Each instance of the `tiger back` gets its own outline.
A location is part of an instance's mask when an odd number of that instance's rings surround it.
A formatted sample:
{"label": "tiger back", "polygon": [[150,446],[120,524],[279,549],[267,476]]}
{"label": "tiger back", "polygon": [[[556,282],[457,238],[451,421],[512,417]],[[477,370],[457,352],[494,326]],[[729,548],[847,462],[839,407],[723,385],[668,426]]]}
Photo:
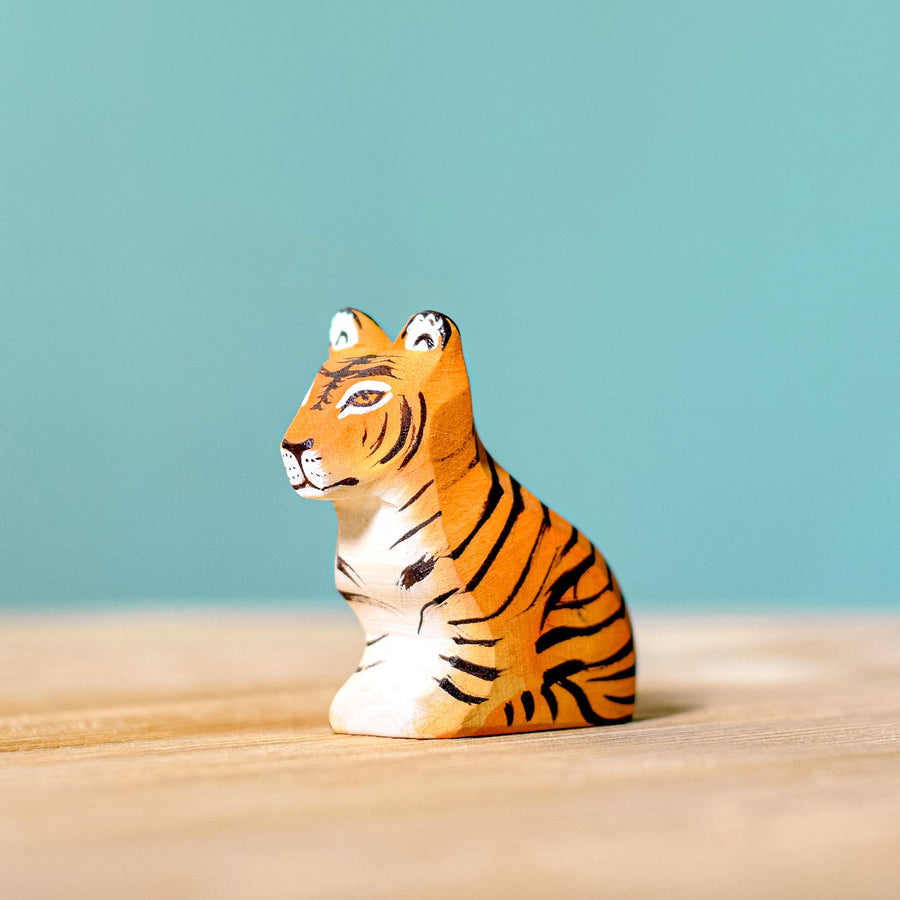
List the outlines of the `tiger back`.
{"label": "tiger back", "polygon": [[329,721],[336,732],[419,738],[493,734],[629,722],[634,711],[636,658],[630,621],[620,586],[605,559],[579,530],[538,500],[488,454],[474,429],[470,390],[458,328],[447,316],[430,310],[414,315],[394,341],[365,313],[345,308],[332,319],[329,358],[318,372],[280,446],[290,484],[298,496],[332,501],[338,517],[335,585],[361,621],[367,642],[360,664],[332,701]]}

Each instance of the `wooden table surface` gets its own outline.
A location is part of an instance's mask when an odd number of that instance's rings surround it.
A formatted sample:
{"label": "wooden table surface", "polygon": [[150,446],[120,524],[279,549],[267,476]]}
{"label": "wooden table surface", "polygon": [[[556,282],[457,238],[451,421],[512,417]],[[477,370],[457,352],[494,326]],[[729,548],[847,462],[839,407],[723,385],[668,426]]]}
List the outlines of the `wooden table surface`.
{"label": "wooden table surface", "polygon": [[362,897],[900,898],[900,617],[688,617],[681,619],[635,615],[639,660],[638,716],[631,725],[451,741],[417,741],[333,735],[326,724],[329,698],[357,663],[362,641],[351,616],[248,609],[3,618],[0,622],[0,888],[0,898],[129,897],[299,898]]}

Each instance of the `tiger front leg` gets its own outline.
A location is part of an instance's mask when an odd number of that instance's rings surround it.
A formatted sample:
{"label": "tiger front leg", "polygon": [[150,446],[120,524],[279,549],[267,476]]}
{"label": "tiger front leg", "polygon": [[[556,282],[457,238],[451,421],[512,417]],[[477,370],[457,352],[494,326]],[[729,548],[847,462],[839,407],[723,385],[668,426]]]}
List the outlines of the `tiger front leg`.
{"label": "tiger front leg", "polygon": [[502,687],[490,666],[480,666],[471,671],[462,668],[453,643],[441,638],[430,639],[403,635],[387,635],[368,646],[359,667],[337,693],[330,709],[330,723],[335,732],[413,738],[443,738],[478,734],[485,721],[498,707],[497,697]]}

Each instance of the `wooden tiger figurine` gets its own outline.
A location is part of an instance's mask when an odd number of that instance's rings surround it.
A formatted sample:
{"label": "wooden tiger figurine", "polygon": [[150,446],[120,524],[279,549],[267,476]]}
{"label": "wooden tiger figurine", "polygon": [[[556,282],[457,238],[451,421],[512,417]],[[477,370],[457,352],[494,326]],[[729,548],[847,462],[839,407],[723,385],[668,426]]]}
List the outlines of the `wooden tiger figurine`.
{"label": "wooden tiger figurine", "polygon": [[635,652],[625,600],[609,565],[584,535],[528,492],[487,453],[474,428],[469,385],[458,328],[447,316],[429,310],[413,316],[394,343],[364,312],[344,308],[332,319],[329,357],[316,376],[280,447],[290,484],[299,496],[333,501],[338,518],[335,586],[355,611],[365,631],[366,647],[360,665],[334,698],[329,719],[336,732],[419,738],[494,734],[628,722],[634,710]]}

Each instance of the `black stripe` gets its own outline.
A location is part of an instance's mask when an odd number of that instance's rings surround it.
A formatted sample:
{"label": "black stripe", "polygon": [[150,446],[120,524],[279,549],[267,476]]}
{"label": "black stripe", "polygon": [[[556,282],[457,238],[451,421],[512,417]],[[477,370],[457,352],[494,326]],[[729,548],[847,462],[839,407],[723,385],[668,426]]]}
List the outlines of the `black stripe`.
{"label": "black stripe", "polygon": [[507,702],[504,707],[504,711],[506,719],[506,724],[508,727],[512,725],[514,717],[514,710],[512,702]]}
{"label": "black stripe", "polygon": [[486,501],[479,519],[470,533],[455,550],[451,552],[450,556],[454,561],[459,558],[484,524],[488,521],[496,508],[504,492],[499,479],[493,459],[488,454],[488,461],[491,474],[491,484]]}
{"label": "black stripe", "polygon": [[470,442],[468,437],[466,437],[463,443],[454,448],[451,452],[443,456],[434,458],[434,461],[439,463],[447,460],[459,454],[469,446]]}
{"label": "black stripe", "polygon": [[460,690],[452,681],[449,677],[446,676],[441,679],[434,678],[438,685],[446,692],[456,699],[472,705],[476,705],[486,701],[489,698],[483,697],[477,697],[466,693]]}
{"label": "black stripe", "polygon": [[386,433],[388,422],[388,414],[385,412],[381,431],[368,456],[372,456],[380,447],[383,442]]}
{"label": "black stripe", "polygon": [[618,672],[606,675],[589,678],[588,681],[595,682],[623,680],[629,678],[634,677],[636,673],[636,667],[632,665]]}
{"label": "black stripe", "polygon": [[418,450],[423,436],[426,420],[426,402],[423,394],[419,391],[420,409],[420,417],[418,429],[410,448],[397,470],[402,470],[411,460]]}
{"label": "black stripe", "polygon": [[585,572],[594,565],[596,557],[593,545],[590,553],[576,565],[562,574],[548,589],[548,597],[543,611],[540,626],[542,630],[549,615],[569,589],[575,586]]}
{"label": "black stripe", "polygon": [[503,670],[474,663],[457,656],[449,657],[440,654],[440,658],[448,662],[453,668],[471,675],[482,680],[489,681],[495,681]]}
{"label": "black stripe", "polygon": [[625,605],[620,601],[618,607],[608,616],[603,620],[592,625],[579,627],[571,626],[560,626],[552,629],[540,635],[535,645],[536,652],[541,653],[550,647],[576,637],[595,635],[625,615]]}
{"label": "black stripe", "polygon": [[526,612],[531,609],[540,598],[542,594],[547,581],[554,569],[560,554],[559,548],[557,548],[549,565],[540,586],[528,606],[522,612]]}
{"label": "black stripe", "polygon": [[[411,424],[409,438],[410,442],[410,446],[415,442],[417,435],[417,425],[415,420],[412,414],[412,408],[410,407]],[[399,470],[402,466],[397,468]]]}
{"label": "black stripe", "polygon": [[364,447],[365,446],[367,439],[368,434],[367,429],[365,426],[364,431],[364,432],[361,443]]}
{"label": "black stripe", "polygon": [[617,704],[626,705],[632,705],[635,701],[635,696],[633,693],[632,695],[624,696],[604,695],[605,699]]}
{"label": "black stripe", "polygon": [[480,461],[482,445],[478,438],[473,424],[472,435],[475,442],[475,454],[473,458],[467,466],[467,470],[474,468]]}
{"label": "black stripe", "polygon": [[494,646],[504,638],[500,637],[493,639],[471,639],[456,635],[452,639],[457,645],[476,645],[490,647]]}
{"label": "black stripe", "polygon": [[570,676],[589,668],[598,667],[610,663],[631,651],[633,644],[631,638],[621,649],[607,659],[597,663],[587,664],[580,660],[570,660],[545,672],[541,691],[545,698],[553,697],[553,705],[555,705],[555,698],[552,693],[552,685],[558,685],[568,692],[575,700],[582,716],[589,724],[599,725],[614,724],[630,721],[632,717],[630,713],[622,717],[608,718],[601,716],[595,712],[582,688],[570,680]]}
{"label": "black stripe", "polygon": [[428,482],[421,488],[407,501],[399,508],[399,511],[403,511],[411,505],[434,483],[434,478]]}
{"label": "black stripe", "polygon": [[355,485],[359,483],[359,479],[351,476],[319,489],[323,492],[327,491],[340,486],[347,485]]}
{"label": "black stripe", "polygon": [[539,544],[544,534],[550,526],[550,517],[548,508],[542,501],[541,505],[543,512],[542,520],[534,543],[529,553],[528,558],[509,598],[510,602],[518,592],[525,580],[528,574]]}
{"label": "black stripe", "polygon": [[572,530],[569,538],[563,548],[561,555],[565,555],[576,545],[579,534],[578,529],[572,524]]}
{"label": "black stripe", "polygon": [[[380,365],[358,370],[354,370],[346,373],[356,379],[360,379],[370,377],[389,377],[396,378],[391,368],[387,365]],[[333,375],[335,373],[328,373]]]}
{"label": "black stripe", "polygon": [[521,485],[516,480],[510,476],[513,500],[507,519],[501,532],[488,554],[475,574],[464,589],[468,592],[473,591],[484,577],[492,565],[514,526],[516,520],[524,508],[524,502],[521,491]]}
{"label": "black stripe", "polygon": [[368,647],[373,645],[378,642],[387,637],[387,632],[373,639],[366,641],[366,646]]}
{"label": "black stripe", "polygon": [[389,549],[392,549],[402,542],[406,540],[431,523],[443,514],[442,513],[439,509],[433,516],[421,523],[415,526],[395,542],[391,546]]}
{"label": "black stripe", "polygon": [[542,502],[541,506],[544,510],[544,515],[539,530],[525,564],[519,577],[507,599],[492,613],[485,616],[461,620],[455,620],[449,623],[456,625],[487,621],[499,615],[507,609],[517,595],[527,576],[539,543],[550,523],[548,509]]}
{"label": "black stripe", "polygon": [[429,576],[433,570],[438,559],[424,554],[421,558],[407,566],[402,572],[399,580],[398,585],[407,590],[411,589],[415,584],[423,580]]}
{"label": "black stripe", "polygon": [[336,558],[336,569],[343,574],[357,586],[361,586],[361,579],[358,573],[344,560],[338,555]]}
{"label": "black stripe", "polygon": [[543,684],[541,688],[541,693],[547,703],[551,715],[551,719],[555,721],[558,714],[558,705],[555,697],[549,684]]}
{"label": "black stripe", "polygon": [[545,685],[556,683],[562,679],[586,670],[589,666],[584,661],[576,659],[572,659],[557,665],[545,671],[543,681]]}
{"label": "black stripe", "polygon": [[533,696],[530,691],[524,691],[521,696],[521,700],[525,714],[526,721],[530,721],[535,711],[535,705]]}
{"label": "black stripe", "polygon": [[[601,590],[587,597],[581,598],[576,598],[570,601],[562,602],[557,602],[554,607],[556,609],[567,609],[582,608],[594,602],[606,593],[615,590],[615,582],[614,577],[608,562],[604,560],[607,576],[607,583]],[[596,554],[596,550],[591,544],[592,553]]]}
{"label": "black stripe", "polygon": [[424,604],[421,608],[420,613],[419,624],[417,630],[417,634],[420,633],[422,629],[425,610],[429,607],[442,604],[446,600],[455,593],[458,591],[454,588],[449,591],[438,596]]}
{"label": "black stripe", "polygon": [[401,420],[400,431],[397,440],[391,449],[384,457],[379,460],[379,464],[384,464],[389,461],[398,454],[408,438],[412,419],[412,411],[405,397],[401,397]]}
{"label": "black stripe", "polygon": [[629,721],[633,718],[630,714],[622,717],[614,718],[609,718],[601,716],[594,711],[584,691],[577,685],[567,679],[562,679],[557,683],[575,699],[582,717],[591,724],[598,725],[617,724]]}
{"label": "black stripe", "polygon": [[357,603],[365,605],[370,605],[385,609],[393,612],[397,611],[395,607],[386,602],[363,595],[338,590],[342,597],[349,603]]}
{"label": "black stripe", "polygon": [[598,661],[589,663],[576,659],[572,659],[548,669],[544,674],[544,684],[553,684],[580,672],[591,669],[602,668],[612,665],[628,656],[634,650],[633,638],[629,637],[623,646],[617,651],[605,658]]}
{"label": "black stripe", "polygon": [[384,662],[384,660],[378,660],[374,662],[366,665],[358,666],[354,673],[358,673],[364,671],[380,664]]}
{"label": "black stripe", "polygon": [[509,597],[508,603],[515,597],[525,580],[530,570],[531,565],[541,540],[550,525],[549,509],[542,501],[541,505],[543,512],[542,520],[540,525],[539,530],[522,571]]}
{"label": "black stripe", "polygon": [[602,668],[613,664],[627,657],[633,651],[634,647],[633,638],[629,637],[625,644],[619,650],[602,660],[587,665],[587,668]]}

